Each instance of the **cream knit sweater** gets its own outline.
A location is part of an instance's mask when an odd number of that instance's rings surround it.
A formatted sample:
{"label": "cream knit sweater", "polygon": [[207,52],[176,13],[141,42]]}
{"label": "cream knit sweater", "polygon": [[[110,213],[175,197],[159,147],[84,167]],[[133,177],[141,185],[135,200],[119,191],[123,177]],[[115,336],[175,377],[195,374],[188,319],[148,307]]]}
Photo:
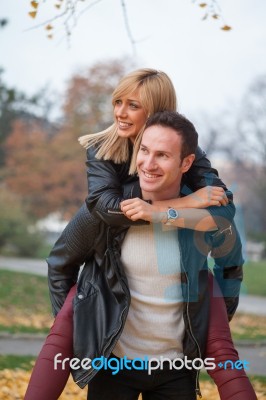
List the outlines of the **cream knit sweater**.
{"label": "cream knit sweater", "polygon": [[121,256],[128,282],[131,295],[131,303],[126,323],[122,334],[113,351],[117,357],[126,356],[130,359],[147,356],[152,357],[168,357],[172,359],[183,356],[182,341],[184,333],[184,324],[182,310],[183,306],[180,279],[180,255],[178,237],[176,228],[165,226],[161,224],[152,224],[145,226],[132,226],[129,230],[123,243]]}

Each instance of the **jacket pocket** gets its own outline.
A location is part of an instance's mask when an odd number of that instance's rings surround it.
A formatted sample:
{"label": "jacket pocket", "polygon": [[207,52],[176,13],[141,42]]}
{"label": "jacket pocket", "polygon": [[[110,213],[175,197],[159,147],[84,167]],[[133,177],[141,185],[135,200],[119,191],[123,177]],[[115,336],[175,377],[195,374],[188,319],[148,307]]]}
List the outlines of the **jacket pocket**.
{"label": "jacket pocket", "polygon": [[96,294],[97,293],[97,289],[88,281],[84,282],[86,283],[83,283],[82,287],[78,287],[77,293],[73,300],[73,308],[74,308],[80,303],[91,296]]}

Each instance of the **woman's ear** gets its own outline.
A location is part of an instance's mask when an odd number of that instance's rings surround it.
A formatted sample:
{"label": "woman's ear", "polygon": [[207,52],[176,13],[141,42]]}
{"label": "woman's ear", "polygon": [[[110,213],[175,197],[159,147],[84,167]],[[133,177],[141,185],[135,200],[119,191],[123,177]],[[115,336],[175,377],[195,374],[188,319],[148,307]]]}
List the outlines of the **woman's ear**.
{"label": "woman's ear", "polygon": [[195,154],[191,154],[187,156],[183,159],[181,168],[183,173],[187,172],[190,168],[192,164],[195,159]]}

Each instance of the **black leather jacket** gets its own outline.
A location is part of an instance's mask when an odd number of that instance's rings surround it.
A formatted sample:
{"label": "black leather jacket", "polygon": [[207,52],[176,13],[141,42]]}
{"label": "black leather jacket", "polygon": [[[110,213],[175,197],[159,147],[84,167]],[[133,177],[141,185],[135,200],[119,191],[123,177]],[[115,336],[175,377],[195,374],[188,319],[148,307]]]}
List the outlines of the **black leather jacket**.
{"label": "black leather jacket", "polygon": [[[116,164],[112,161],[100,160],[96,159],[95,155],[96,151],[94,147],[87,150],[87,163],[88,191],[89,195],[86,200],[87,207],[92,213],[97,213],[100,217],[104,215],[104,220],[108,219],[112,225],[117,223],[115,218],[111,214],[120,213],[120,202],[126,198],[141,197],[141,192],[137,175],[131,176],[128,175],[129,167],[129,162],[121,164]],[[228,206],[222,208],[221,216],[228,219],[232,219],[235,214],[235,207],[233,203],[233,195],[219,177],[217,170],[211,167],[211,163],[206,157],[206,153],[197,147],[195,159],[189,171],[184,174],[182,180],[182,191],[183,195],[187,195],[206,186],[217,186],[221,187],[225,190],[230,202]],[[127,189],[127,194],[123,193],[123,185],[133,183],[132,188],[132,193]],[[124,216],[123,222],[128,226],[128,219]],[[117,221],[121,224],[121,218]]]}
{"label": "black leather jacket", "polygon": [[[74,300],[74,357],[81,359],[88,357],[92,359],[102,355],[108,358],[121,333],[125,322],[130,302],[130,294],[120,259],[120,250],[122,241],[127,231],[130,221],[120,214],[114,199],[120,190],[120,199],[137,196],[139,191],[136,177],[127,177],[127,164],[119,165],[94,159],[90,164],[90,173],[93,177],[89,181],[91,198],[86,203],[93,208],[92,214],[84,204],[65,229],[52,250],[47,260],[50,293],[54,314],[58,313],[70,289],[77,280],[81,265],[86,262],[78,282],[77,294]],[[206,335],[208,323],[209,294],[208,296],[206,254],[213,248],[216,259],[215,273],[225,296],[229,318],[233,315],[238,303],[239,288],[242,277],[242,263],[241,244],[233,223],[234,207],[233,203],[225,207],[210,207],[209,209],[216,221],[218,232],[205,238],[204,233],[197,233],[201,249],[187,247],[195,238],[193,230],[179,230],[179,240],[181,240],[183,271],[184,318],[186,330],[184,341],[184,352],[189,358],[203,357],[205,350]],[[72,371],[74,379],[81,388],[90,381],[97,371],[92,369],[88,370],[79,369]],[[231,246],[233,229],[234,244],[228,251],[224,251],[225,246]],[[127,183],[121,192],[121,180],[124,176]],[[89,157],[94,157],[93,150],[89,150]],[[116,177],[117,181],[111,179],[112,174]],[[216,175],[215,186],[219,182]],[[222,247],[216,244],[223,241]],[[111,219],[115,222],[110,226]],[[96,180],[97,173],[100,179]],[[209,173],[214,174],[213,169]]]}

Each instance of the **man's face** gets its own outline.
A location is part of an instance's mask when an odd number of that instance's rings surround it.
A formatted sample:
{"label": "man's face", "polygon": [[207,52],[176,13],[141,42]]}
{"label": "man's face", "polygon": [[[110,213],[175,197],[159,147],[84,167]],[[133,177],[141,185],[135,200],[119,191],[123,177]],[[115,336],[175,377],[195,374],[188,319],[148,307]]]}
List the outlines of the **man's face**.
{"label": "man's face", "polygon": [[182,145],[182,138],[176,131],[171,128],[155,125],[146,129],[143,135],[139,151],[137,157],[137,168],[139,176],[140,184],[144,198],[153,196],[153,199],[161,200],[170,199],[176,197],[179,193],[182,174],[189,169],[194,159],[194,155],[187,156],[182,162],[180,157]]}

